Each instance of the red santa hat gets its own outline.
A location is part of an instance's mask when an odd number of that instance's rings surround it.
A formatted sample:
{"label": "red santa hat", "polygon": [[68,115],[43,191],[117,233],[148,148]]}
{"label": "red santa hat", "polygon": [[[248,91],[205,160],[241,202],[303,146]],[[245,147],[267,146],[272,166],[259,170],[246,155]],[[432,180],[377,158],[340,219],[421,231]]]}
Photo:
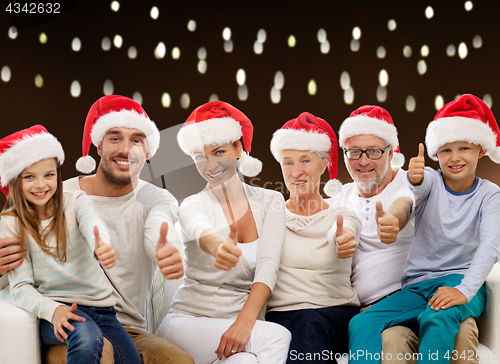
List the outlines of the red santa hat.
{"label": "red santa hat", "polygon": [[79,158],[76,164],[77,170],[86,174],[90,173],[95,169],[96,163],[89,153],[91,142],[97,147],[101,144],[104,136],[108,130],[117,127],[122,127],[141,130],[146,136],[147,140],[147,151],[150,157],[154,155],[159,147],[160,139],[160,133],[155,123],[151,120],[142,107],[142,106],[130,98],[118,95],[109,95],[101,98],[94,103],[89,111],[85,122],[82,146],[82,157]]}
{"label": "red santa hat", "polygon": [[59,141],[52,135],[41,125],[35,125],[30,128],[18,131],[0,140],[0,186],[6,197],[8,194],[8,184],[19,176],[23,170],[35,163],[45,159],[56,158],[59,163],[63,164],[65,157],[63,149]]}
{"label": "red santa hat", "polygon": [[458,141],[462,141],[481,146],[487,156],[496,163],[500,163],[500,132],[496,121],[490,109],[482,100],[475,96],[470,94],[464,94],[455,100],[444,105],[438,112],[432,122],[430,122],[427,128],[425,141],[429,157],[436,161],[439,148],[448,143]]}
{"label": "red santa hat", "polygon": [[338,166],[338,147],[336,135],[328,122],[307,112],[303,112],[296,118],[285,123],[282,128],[274,132],[270,146],[272,154],[278,162],[281,162],[280,155],[281,151],[288,149],[329,153],[330,164],[328,168],[330,179],[325,185],[323,190],[326,195],[333,196],[340,193],[342,186],[341,182],[337,180]]}
{"label": "red santa hat", "polygon": [[345,144],[348,138],[358,135],[373,135],[382,139],[393,148],[393,157],[391,161],[391,168],[396,169],[402,167],[405,160],[404,156],[400,151],[398,137],[398,133],[390,115],[384,108],[377,106],[365,105],[352,112],[350,116],[341,124],[339,131],[339,143],[341,148],[345,148]]}
{"label": "red santa hat", "polygon": [[183,152],[189,155],[196,151],[211,145],[220,145],[233,142],[242,139],[244,150],[239,161],[240,165],[240,171],[244,176],[253,177],[259,174],[262,168],[262,162],[257,159],[250,156],[253,133],[253,125],[246,115],[228,103],[218,100],[207,103],[196,108],[187,119],[178,133],[177,137],[178,143]]}

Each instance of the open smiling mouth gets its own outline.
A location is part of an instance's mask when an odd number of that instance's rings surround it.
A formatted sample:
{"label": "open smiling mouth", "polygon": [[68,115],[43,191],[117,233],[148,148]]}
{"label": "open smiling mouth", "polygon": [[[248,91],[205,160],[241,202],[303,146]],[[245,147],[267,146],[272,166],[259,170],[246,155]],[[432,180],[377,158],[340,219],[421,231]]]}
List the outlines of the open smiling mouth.
{"label": "open smiling mouth", "polygon": [[50,191],[46,190],[48,191],[38,192],[32,192],[33,195],[40,198],[41,197],[45,197],[48,193]]}
{"label": "open smiling mouth", "polygon": [[224,169],[220,171],[213,174],[208,173],[208,176],[213,179],[220,177],[226,170],[227,169]]}

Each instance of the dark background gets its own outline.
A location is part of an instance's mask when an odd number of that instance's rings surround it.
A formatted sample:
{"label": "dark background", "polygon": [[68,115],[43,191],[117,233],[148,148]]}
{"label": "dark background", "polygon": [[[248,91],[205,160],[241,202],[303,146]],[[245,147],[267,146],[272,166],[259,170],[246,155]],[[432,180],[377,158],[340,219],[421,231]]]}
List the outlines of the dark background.
{"label": "dark background", "polygon": [[[379,104],[390,112],[398,129],[402,152],[408,160],[418,152],[418,143],[424,141],[426,126],[436,113],[435,98],[440,94],[446,103],[463,93],[471,93],[482,98],[491,94],[493,114],[500,103],[499,65],[500,61],[500,2],[496,0],[473,0],[473,10],[465,11],[465,1],[403,1],[399,0],[375,1],[121,1],[118,13],[111,10],[111,1],[82,0],[61,2],[63,15],[50,17],[34,14],[9,15],[5,10],[9,2],[0,3],[0,69],[7,65],[12,73],[9,82],[0,81],[0,137],[38,123],[42,124],[61,141],[67,155],[62,175],[66,179],[77,175],[74,164],[80,156],[83,126],[88,109],[103,93],[103,83],[109,79],[114,83],[114,93],[131,97],[137,91],[141,93],[143,107],[162,132],[162,144],[159,153],[152,160],[155,183],[160,184],[159,174],[165,174],[166,187],[180,199],[199,190],[204,183],[178,149],[175,139],[176,125],[183,123],[193,109],[206,102],[213,93],[243,111],[253,121],[255,129],[251,155],[265,162],[262,173],[250,183],[280,190],[282,178],[279,166],[268,150],[272,132],[303,111],[308,111],[329,121],[336,132],[344,119],[355,109],[364,104]],[[499,184],[500,168],[485,157],[479,164],[478,175]],[[270,94],[277,70],[283,72],[285,80],[280,103],[272,104]],[[344,70],[349,73],[355,97],[352,104],[346,105],[339,78]],[[240,102],[237,91],[236,72],[241,68],[245,70],[248,99]],[[378,102],[376,94],[381,69],[388,71],[387,100]],[[105,51],[101,48],[102,39],[107,36],[112,41],[116,34],[123,36],[123,46]],[[267,36],[262,55],[255,54],[253,48],[259,29],[265,29]],[[208,70],[204,75],[197,71],[199,47],[206,47]],[[225,26],[231,29],[234,48],[230,54],[224,51],[222,33]],[[317,34],[322,27],[331,46],[328,54],[321,54]],[[351,52],[352,29],[356,26],[361,29],[360,50]],[[166,45],[167,53],[163,59],[155,59],[154,50],[160,41]],[[79,97],[71,97],[70,84],[78,79],[82,90]],[[351,181],[340,158],[339,179],[344,183]],[[408,112],[405,105],[409,94],[416,99],[416,111]],[[467,44],[468,54],[464,60],[457,55],[460,42]],[[417,71],[417,62],[423,59],[427,63],[427,72],[421,76]],[[75,36],[82,41],[82,49],[75,53],[70,47]],[[183,93],[189,93],[191,104],[185,109],[181,107],[180,100]],[[307,86],[311,78],[317,83],[317,93],[309,96]],[[171,98],[170,108],[162,107],[161,97],[167,91]],[[129,59],[127,52],[131,45],[139,51],[136,59]],[[159,18],[155,21],[149,16],[153,5],[159,8]],[[455,56],[448,57],[445,50],[450,43],[457,49]],[[9,39],[8,30],[13,25],[18,28],[17,38]],[[474,48],[472,40],[478,34],[482,39],[482,48]],[[379,46],[385,46],[386,58],[378,59],[376,52]],[[43,88],[36,87],[34,80],[38,73],[44,78]],[[413,48],[411,57],[405,58],[402,51],[406,44]],[[292,33],[298,42],[294,48],[288,47],[287,40]],[[173,47],[179,47],[182,55],[176,61],[171,54]],[[425,17],[425,10],[430,4],[435,14],[430,20]],[[189,20],[196,20],[196,29],[193,33],[186,28]],[[420,48],[427,44],[431,53],[426,57],[421,56]],[[387,24],[390,19],[396,20],[397,28],[390,32]],[[47,44],[41,44],[38,38],[43,31],[47,36]],[[153,179],[145,168],[144,178]],[[91,147],[91,154],[96,156],[95,147]],[[438,166],[428,160],[429,166]]]}

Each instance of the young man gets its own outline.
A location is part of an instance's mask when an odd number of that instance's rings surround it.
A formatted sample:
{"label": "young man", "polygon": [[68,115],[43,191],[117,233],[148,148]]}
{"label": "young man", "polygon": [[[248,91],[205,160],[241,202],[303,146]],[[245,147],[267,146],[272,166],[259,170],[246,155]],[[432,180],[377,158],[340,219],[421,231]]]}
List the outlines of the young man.
{"label": "young man", "polygon": [[[183,276],[182,258],[174,244],[178,239],[174,229],[174,224],[177,219],[177,201],[168,191],[160,189],[139,179],[139,174],[147,160],[154,155],[158,148],[160,135],[155,123],[151,121],[141,106],[130,98],[112,95],[103,97],[94,103],[89,112],[85,123],[83,143],[83,157],[78,160],[77,169],[84,173],[91,173],[95,167],[95,162],[88,154],[91,142],[95,145],[101,159],[95,175],[84,177],[78,177],[65,181],[64,190],[82,190],[88,194],[95,204],[96,210],[107,225],[116,254],[116,266],[105,273],[115,289],[117,300],[117,318],[132,338],[141,355],[143,363],[194,363],[191,357],[170,342],[146,331],[145,308],[147,296],[151,289],[154,266],[157,264],[167,279],[177,279]],[[65,362],[65,350],[61,350],[60,346],[56,346],[45,355],[49,363]],[[0,258],[7,262],[14,258],[14,267],[10,265],[4,266],[0,272],[15,268],[17,252],[3,252],[0,248]],[[112,363],[113,359],[105,351],[101,362]]]}
{"label": "young man", "polygon": [[[339,143],[344,152],[344,160],[346,167],[354,182],[344,185],[341,194],[331,203],[346,206],[357,213],[362,223],[359,244],[354,254],[351,280],[360,300],[362,310],[387,297],[401,288],[401,275],[414,236],[414,217],[410,212],[414,202],[414,197],[407,184],[407,172],[401,169],[405,158],[400,154],[396,128],[389,113],[381,107],[365,105],[354,111],[342,124],[339,131]],[[417,358],[412,355],[418,351],[419,341],[417,336],[410,328],[403,326],[396,326],[384,331],[382,335],[383,341],[384,362],[415,363]],[[475,350],[478,344],[478,331],[474,320],[470,319],[464,322],[457,338],[457,350]]]}
{"label": "young man", "polygon": [[482,285],[498,257],[500,213],[500,188],[492,183],[474,176],[478,160],[486,153],[496,162],[500,163],[500,149],[497,145],[500,133],[492,113],[482,101],[471,95],[464,95],[440,109],[427,130],[426,141],[430,158],[439,161],[440,171],[424,168],[423,145],[420,145],[419,156],[410,161],[408,176],[416,201],[416,231],[414,241],[405,264],[402,277],[403,288],[353,319],[349,327],[350,351],[357,354],[349,358],[351,362],[375,363],[380,361],[379,353],[382,346],[381,333],[385,328],[400,324],[419,323],[421,341],[418,360],[423,363],[449,363],[454,354],[455,337],[459,330],[460,322],[469,317],[478,317],[484,308],[486,292]]}

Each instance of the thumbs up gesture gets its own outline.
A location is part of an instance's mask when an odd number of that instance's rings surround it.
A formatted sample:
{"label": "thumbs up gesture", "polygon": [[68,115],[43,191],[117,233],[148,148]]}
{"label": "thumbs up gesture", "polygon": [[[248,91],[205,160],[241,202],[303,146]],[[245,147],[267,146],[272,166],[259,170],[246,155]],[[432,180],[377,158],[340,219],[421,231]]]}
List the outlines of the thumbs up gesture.
{"label": "thumbs up gesture", "polygon": [[334,239],[337,249],[336,253],[338,258],[343,259],[351,258],[356,250],[357,244],[355,238],[354,233],[351,229],[343,227],[343,217],[340,213],[337,217],[337,230]]}
{"label": "thumbs up gesture", "polygon": [[184,275],[184,271],[183,267],[182,258],[177,248],[172,244],[167,241],[168,225],[166,222],[163,222],[160,228],[160,235],[156,247],[156,252],[157,264],[165,278],[171,280],[180,278]]}
{"label": "thumbs up gesture", "polygon": [[97,258],[106,269],[109,269],[115,266],[116,262],[116,258],[114,249],[109,244],[105,244],[100,237],[99,230],[97,226],[94,227],[95,245],[95,254]]}
{"label": "thumbs up gesture", "polygon": [[219,245],[216,251],[215,257],[216,259],[215,263],[215,267],[219,269],[228,271],[232,269],[239,261],[239,257],[242,253],[241,249],[237,245],[237,228],[236,223],[230,223],[230,233],[224,242]]}
{"label": "thumbs up gesture", "polygon": [[386,244],[390,244],[395,242],[397,238],[400,229],[399,226],[399,220],[393,215],[383,210],[383,206],[381,201],[376,201],[376,210],[375,217],[377,224],[377,233],[382,243]]}
{"label": "thumbs up gesture", "polygon": [[418,156],[410,159],[409,164],[408,172],[409,178],[412,184],[416,185],[420,184],[423,178],[424,174],[425,163],[424,152],[424,147],[423,143],[419,143],[419,152]]}

